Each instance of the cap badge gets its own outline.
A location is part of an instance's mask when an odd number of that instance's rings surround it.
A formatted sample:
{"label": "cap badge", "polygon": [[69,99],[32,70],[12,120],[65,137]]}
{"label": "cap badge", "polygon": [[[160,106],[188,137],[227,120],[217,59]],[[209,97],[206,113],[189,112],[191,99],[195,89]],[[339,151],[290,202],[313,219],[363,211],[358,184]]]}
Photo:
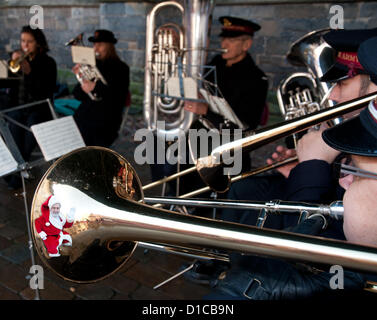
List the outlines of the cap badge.
{"label": "cap badge", "polygon": [[226,27],[228,27],[232,25],[232,24],[229,20],[225,18],[223,21],[223,25]]}

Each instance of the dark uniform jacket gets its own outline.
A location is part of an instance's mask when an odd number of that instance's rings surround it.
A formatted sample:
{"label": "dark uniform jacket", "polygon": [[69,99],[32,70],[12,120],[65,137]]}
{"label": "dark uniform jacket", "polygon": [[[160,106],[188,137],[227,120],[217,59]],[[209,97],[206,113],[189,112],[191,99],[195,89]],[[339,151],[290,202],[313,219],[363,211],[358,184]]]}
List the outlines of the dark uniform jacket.
{"label": "dark uniform jacket", "polygon": [[86,145],[94,145],[107,147],[111,145],[117,136],[118,130],[122,120],[122,112],[125,105],[129,87],[129,68],[127,64],[118,59],[110,59],[103,61],[97,61],[97,67],[106,81],[107,85],[103,84],[102,81],[97,81],[96,85],[92,93],[101,100],[94,101],[81,89],[81,85],[77,84],[73,91],[74,97],[78,100],[82,101],[78,109],[75,113],[74,118],[85,141]]}
{"label": "dark uniform jacket", "polygon": [[[314,299],[342,298],[352,295],[358,296],[365,294],[362,290],[366,279],[374,279],[376,275],[367,274],[344,270],[344,290],[332,290],[330,286],[330,280],[335,274],[328,272],[330,266],[295,263],[278,259],[243,255],[232,253],[231,257],[232,267],[228,272],[224,280],[219,282],[214,291],[206,299],[229,299],[282,300],[310,298]],[[337,199],[341,199],[344,190],[340,188],[333,177],[331,167],[327,162],[319,160],[310,160],[298,164],[291,172],[288,178],[279,184],[281,199],[289,201],[302,201],[316,203],[329,203]],[[328,220],[329,224],[325,230],[321,230],[321,224],[317,224],[316,219],[308,219],[297,226],[298,218],[293,215],[284,215],[282,225],[285,231],[318,236],[332,239],[345,240],[342,228],[342,221]]]}
{"label": "dark uniform jacket", "polygon": [[[243,60],[227,68],[226,61],[219,55],[215,56],[209,65],[216,66],[216,70],[217,84],[222,94],[234,111],[239,119],[248,127],[244,129],[254,129],[259,125],[266,102],[268,87],[268,79],[261,69],[257,67],[251,56],[248,54]],[[208,81],[214,82],[214,77],[212,72],[208,77]]]}
{"label": "dark uniform jacket", "polygon": [[[53,95],[56,87],[57,73],[57,68],[55,60],[51,57],[44,53],[40,54],[37,54],[33,60],[27,59],[30,65],[31,71],[28,75],[19,73],[10,76],[21,77],[19,86],[16,88],[11,90],[10,94],[11,98],[11,106],[15,106],[46,99],[53,101]],[[48,115],[52,115],[46,105],[42,106],[37,105],[30,108],[26,108],[24,112],[29,114],[38,110]]]}

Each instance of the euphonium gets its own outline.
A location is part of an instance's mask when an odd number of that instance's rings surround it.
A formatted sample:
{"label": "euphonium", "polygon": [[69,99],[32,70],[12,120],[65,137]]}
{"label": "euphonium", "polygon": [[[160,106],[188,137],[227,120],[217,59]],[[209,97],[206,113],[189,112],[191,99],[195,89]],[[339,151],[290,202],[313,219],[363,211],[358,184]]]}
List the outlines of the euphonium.
{"label": "euphonium", "polygon": [[[277,97],[280,110],[286,121],[295,118],[305,115],[333,106],[333,102],[328,100],[327,97],[330,93],[331,87],[328,83],[319,81],[319,79],[331,66],[334,62],[334,49],[323,40],[322,36],[331,29],[323,29],[321,30],[313,31],[305,35],[292,44],[289,51],[286,56],[288,61],[293,65],[306,68],[308,72],[297,72],[290,75],[281,81],[277,90]],[[333,124],[339,123],[341,119],[333,119]]]}
{"label": "euphonium", "polygon": [[[98,69],[95,65],[85,64],[80,63],[78,71],[75,75],[77,80],[81,85],[84,81],[85,80],[90,81],[94,81],[95,82],[99,80],[102,81],[103,84],[107,85],[107,82]],[[79,35],[65,43],[65,46],[85,46],[84,43],[83,37],[84,33],[80,33]],[[95,101],[100,100],[91,92],[89,92],[88,95],[91,99],[91,100]]]}
{"label": "euphonium", "polygon": [[[201,66],[205,64],[209,29],[209,20],[214,4],[214,0],[184,0],[184,6],[175,1],[168,1],[157,4],[147,16],[146,29],[146,44],[144,94],[144,117],[149,129],[165,135],[167,140],[177,137],[180,131],[187,132],[195,118],[194,113],[183,110],[184,100],[170,97],[167,90],[167,81],[175,76],[199,78],[202,72]],[[182,13],[183,26],[171,23],[165,24],[156,28],[156,17],[159,12],[168,7],[174,7]],[[160,128],[156,122],[165,121],[164,128]]]}
{"label": "euphonium", "polygon": [[[159,244],[170,244],[190,248],[214,248],[253,254],[329,264],[375,272],[377,268],[377,248],[360,246],[342,241],[327,240],[323,238],[305,236],[291,233],[259,228],[187,215],[151,207],[133,200],[144,198],[138,176],[126,159],[109,149],[98,147],[86,147],[74,151],[58,159],[47,171],[38,185],[33,200],[31,212],[31,224],[34,243],[42,262],[64,279],[79,282],[92,282],[105,278],[119,269],[132,255],[139,240]],[[54,235],[51,231],[51,225],[57,221],[49,220],[50,213],[40,207],[52,194],[60,200],[62,212],[75,212],[74,217],[70,214],[73,222],[66,226],[62,234]],[[58,249],[58,254],[50,254],[54,249]],[[46,231],[42,234],[44,226]]]}

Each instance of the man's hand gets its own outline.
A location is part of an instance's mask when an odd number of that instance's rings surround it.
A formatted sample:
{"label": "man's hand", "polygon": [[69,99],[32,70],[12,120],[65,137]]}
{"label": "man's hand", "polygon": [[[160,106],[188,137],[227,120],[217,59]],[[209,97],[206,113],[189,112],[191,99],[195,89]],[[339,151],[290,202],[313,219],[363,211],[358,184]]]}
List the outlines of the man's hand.
{"label": "man's hand", "polygon": [[75,214],[76,210],[73,206],[71,209],[70,207],[70,210],[66,217],[67,218],[67,222],[71,223],[72,222],[73,222],[75,218]]}
{"label": "man's hand", "polygon": [[77,75],[79,73],[80,65],[81,64],[77,64],[72,68],[72,72]]}
{"label": "man's hand", "polygon": [[184,109],[191,112],[201,115],[205,115],[207,113],[208,109],[208,104],[206,103],[200,102],[188,101],[186,100],[184,104]]}
{"label": "man's hand", "polygon": [[46,240],[47,238],[47,234],[43,231],[42,230],[39,234],[42,239],[42,240]]}
{"label": "man's hand", "polygon": [[94,90],[96,83],[97,82],[87,80],[83,80],[82,84],[81,85],[82,90],[86,93],[88,94],[90,92]]}
{"label": "man's hand", "polygon": [[319,130],[310,130],[298,141],[297,146],[297,155],[299,159],[299,162],[316,159],[319,160],[323,160],[331,164],[340,153],[340,152],[330,147],[323,141],[322,136],[322,132],[329,127],[323,122]]}
{"label": "man's hand", "polygon": [[[267,164],[270,165],[276,162],[279,162],[294,156],[296,155],[296,151],[293,149],[289,149],[280,145],[278,145],[275,152],[271,155],[271,158],[268,158],[266,161]],[[278,168],[276,170],[280,173],[286,178],[289,176],[290,172],[298,163],[297,161]]]}

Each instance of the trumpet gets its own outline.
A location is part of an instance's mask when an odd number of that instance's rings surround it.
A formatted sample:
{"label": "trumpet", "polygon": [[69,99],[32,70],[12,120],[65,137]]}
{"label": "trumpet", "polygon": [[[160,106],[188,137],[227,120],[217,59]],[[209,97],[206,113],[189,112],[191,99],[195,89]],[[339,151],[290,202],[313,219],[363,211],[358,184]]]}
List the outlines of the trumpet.
{"label": "trumpet", "polygon": [[[152,207],[137,201],[144,198],[140,181],[135,171],[125,158],[110,149],[99,147],[85,147],[71,152],[57,160],[46,172],[39,184],[34,195],[31,211],[31,224],[34,244],[40,258],[51,270],[66,280],[81,283],[96,282],[105,278],[117,271],[129,260],[139,241],[145,241],[157,244],[170,245],[196,250],[204,248],[230,251],[329,264],[336,264],[355,269],[374,272],[377,270],[377,248],[358,245],[342,241],[331,240],[285,232],[259,228],[211,219],[191,216]],[[52,194],[61,200],[62,208],[75,208],[75,215],[73,225],[65,230],[72,240],[68,246],[60,245],[58,257],[49,255],[43,239],[36,230],[36,222],[42,215],[41,206]],[[268,209],[276,208],[282,211],[306,210],[342,216],[342,207],[323,207],[271,202],[261,207]]]}
{"label": "trumpet", "polygon": [[31,54],[30,50],[29,52],[25,52],[21,51],[21,53],[22,53],[20,57],[15,59],[10,60],[8,64],[11,72],[16,73],[20,70],[21,66],[21,63]]}

